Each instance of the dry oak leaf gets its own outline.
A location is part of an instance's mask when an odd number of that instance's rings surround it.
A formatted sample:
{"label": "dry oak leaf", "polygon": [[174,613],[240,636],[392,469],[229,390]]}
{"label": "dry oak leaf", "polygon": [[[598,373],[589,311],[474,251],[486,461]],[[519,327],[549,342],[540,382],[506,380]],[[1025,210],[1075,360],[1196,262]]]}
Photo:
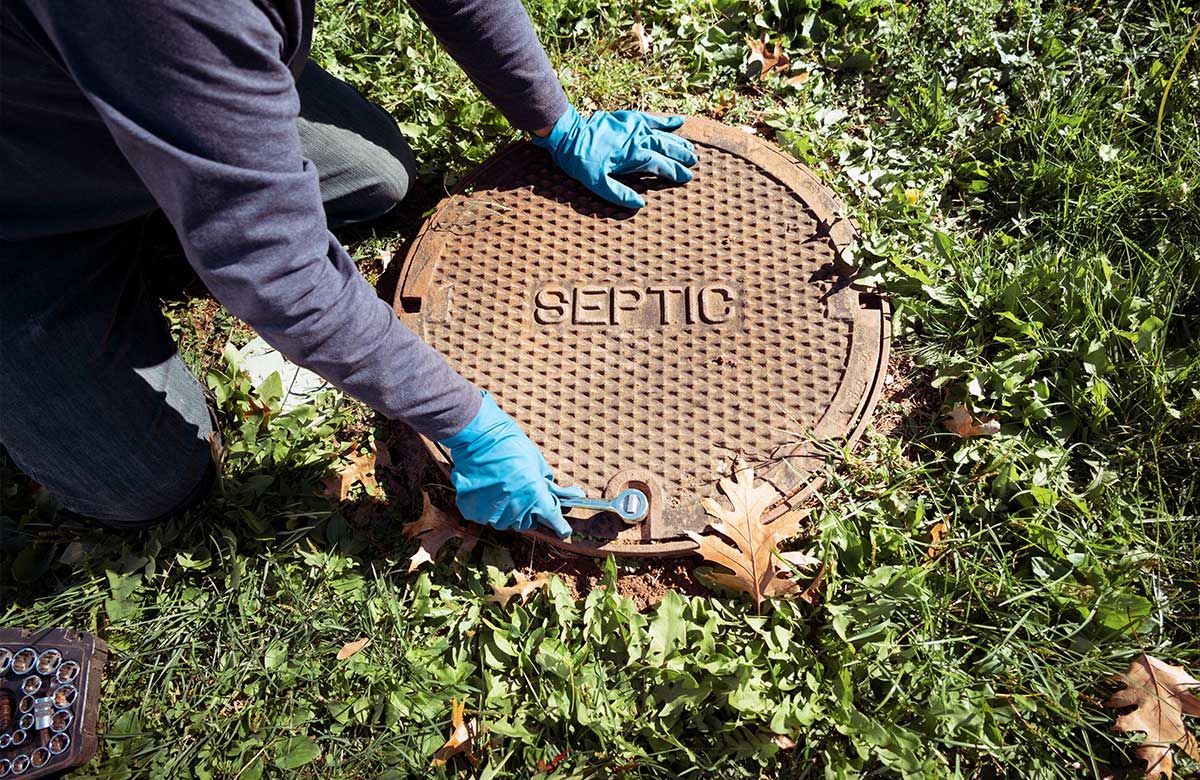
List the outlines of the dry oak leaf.
{"label": "dry oak leaf", "polygon": [[461,540],[455,560],[461,561],[466,559],[479,541],[479,532],[465,523],[457,516],[444,511],[432,504],[427,494],[423,493],[423,511],[418,519],[406,525],[403,530],[404,537],[419,542],[419,550],[411,557],[408,571],[412,572],[425,563],[432,563],[438,556],[443,547],[452,539]]}
{"label": "dry oak leaf", "polygon": [[[780,565],[775,545],[797,527],[799,513],[793,512],[772,523],[764,523],[762,515],[781,495],[768,483],[755,484],[753,468],[740,462],[735,468],[734,479],[720,479],[720,489],[729,500],[732,509],[727,509],[711,498],[702,499],[702,505],[706,513],[720,521],[707,526],[714,534],[703,535],[689,531],[688,536],[699,545],[697,552],[706,559],[728,569],[731,573],[713,572],[710,577],[719,584],[750,594],[758,607],[765,598],[800,595],[804,590],[790,575],[788,568]],[[797,566],[810,565],[817,560],[800,554],[788,553],[784,559]],[[725,542],[721,537],[732,541],[734,546]]]}
{"label": "dry oak leaf", "polygon": [[473,718],[469,723],[464,720],[465,702],[451,699],[451,719],[452,731],[444,745],[436,751],[431,761],[431,767],[437,767],[444,766],[451,758],[460,753],[467,751],[467,757],[473,765],[476,759],[468,750],[476,732],[476,724]]}
{"label": "dry oak leaf", "polygon": [[648,56],[652,48],[652,40],[641,22],[634,22],[622,38],[623,48],[626,52],[637,58]]}
{"label": "dry oak leaf", "polygon": [[354,641],[345,643],[339,650],[336,655],[336,659],[340,661],[348,659],[362,650],[371,644],[371,638],[364,638]]}
{"label": "dry oak leaf", "polygon": [[946,429],[960,437],[990,436],[1000,432],[1000,422],[994,417],[976,420],[964,404],[960,402],[954,405],[944,422]]}
{"label": "dry oak leaf", "polygon": [[373,495],[379,492],[379,486],[375,474],[376,455],[372,452],[362,454],[351,452],[346,456],[350,462],[338,466],[336,473],[325,478],[324,482],[325,494],[331,498],[335,497],[340,501],[345,501],[352,486],[356,483],[360,483]]}
{"label": "dry oak leaf", "polygon": [[522,604],[536,591],[546,586],[549,582],[548,574],[542,573],[530,579],[520,572],[514,572],[515,584],[510,586],[492,586],[493,595],[488,597],[487,601],[499,604],[504,609],[512,598],[517,597]]}
{"label": "dry oak leaf", "polygon": [[1200,749],[1195,735],[1189,731],[1183,720],[1183,715],[1200,716],[1200,682],[1188,674],[1182,667],[1172,666],[1143,653],[1132,661],[1128,669],[1117,677],[1126,685],[1103,703],[1110,708],[1135,707],[1131,711],[1117,716],[1114,730],[1124,732],[1145,732],[1145,739],[1135,752],[1139,759],[1146,763],[1145,778],[1153,778],[1164,775],[1170,780],[1173,773],[1173,748],[1178,748],[1194,759],[1200,760]]}
{"label": "dry oak leaf", "polygon": [[759,63],[761,67],[759,75],[759,80],[765,80],[772,71],[784,71],[790,62],[790,58],[782,49],[782,45],[776,42],[772,48],[768,48],[769,44],[765,36],[761,41],[746,35],[746,44],[750,51],[748,63]]}

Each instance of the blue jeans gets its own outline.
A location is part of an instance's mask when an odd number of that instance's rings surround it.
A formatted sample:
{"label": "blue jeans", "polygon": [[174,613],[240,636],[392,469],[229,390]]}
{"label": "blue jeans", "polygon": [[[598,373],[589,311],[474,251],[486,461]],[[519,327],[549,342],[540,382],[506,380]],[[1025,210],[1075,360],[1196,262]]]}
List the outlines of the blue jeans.
{"label": "blue jeans", "polygon": [[[210,437],[213,427],[202,386],[179,359],[159,302],[145,281],[138,223],[30,241],[0,243],[0,442],[17,466],[73,512],[116,525],[139,526],[179,511],[202,497],[212,474]],[[389,114],[309,61],[297,84],[301,102],[299,132],[304,152],[318,170],[328,221],[334,226],[373,219],[388,211],[407,194],[415,169],[412,153]]]}

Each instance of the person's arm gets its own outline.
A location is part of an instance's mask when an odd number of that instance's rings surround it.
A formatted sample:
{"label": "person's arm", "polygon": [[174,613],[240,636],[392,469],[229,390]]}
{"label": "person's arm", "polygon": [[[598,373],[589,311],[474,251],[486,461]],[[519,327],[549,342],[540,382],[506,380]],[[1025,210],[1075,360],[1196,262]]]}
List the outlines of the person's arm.
{"label": "person's arm", "polygon": [[461,431],[480,409],[480,393],[395,317],[327,229],[315,169],[302,155],[296,124],[299,105],[293,77],[281,59],[283,34],[253,2],[225,3],[220,11],[188,0],[77,2],[38,0],[30,3],[70,73],[101,116],[123,153],[176,229],[190,263],[217,299],[281,352],[387,416],[406,422],[429,437],[442,440]]}
{"label": "person's arm", "polygon": [[596,112],[585,120],[569,103],[520,0],[408,0],[417,13],[481,91],[518,129],[530,132],[536,145],[550,152],[557,165],[600,197],[628,208],[640,208],[646,204],[637,192],[612,177],[624,174],[648,173],[682,185],[693,178],[688,168],[698,161],[692,143],[669,132],[683,125],[681,117],[657,117],[634,111]]}
{"label": "person's arm", "polygon": [[568,101],[527,14],[520,0],[409,0],[410,4],[446,50],[467,74],[488,100],[500,110],[514,127],[522,131],[547,133],[550,127],[567,111]]}
{"label": "person's arm", "polygon": [[35,0],[35,13],[55,44],[64,63],[178,233],[189,261],[216,297],[281,352],[391,418],[401,420],[452,449],[459,505],[468,519],[500,528],[528,529],[534,523],[544,523],[561,536],[570,536],[558,498],[580,492],[558,487],[536,447],[510,419],[397,319],[387,304],[380,300],[327,228],[315,169],[302,155],[296,123],[299,106],[293,76],[282,62],[283,34],[252,2],[230,4],[218,13],[185,0],[110,0],[104,3]]}

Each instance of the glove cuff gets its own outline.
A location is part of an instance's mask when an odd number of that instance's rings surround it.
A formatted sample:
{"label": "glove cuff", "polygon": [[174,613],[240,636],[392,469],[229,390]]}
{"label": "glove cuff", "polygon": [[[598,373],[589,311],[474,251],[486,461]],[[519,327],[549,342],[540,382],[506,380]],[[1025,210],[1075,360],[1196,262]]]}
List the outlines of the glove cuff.
{"label": "glove cuff", "polygon": [[573,106],[569,105],[566,110],[553,125],[549,134],[544,137],[531,134],[531,140],[534,145],[540,148],[555,152],[563,139],[573,134],[578,125],[583,121],[580,115]]}
{"label": "glove cuff", "polygon": [[510,418],[499,408],[486,390],[480,390],[482,400],[478,411],[472,419],[457,433],[438,442],[443,446],[451,450],[464,446],[468,446],[499,424],[507,422]]}

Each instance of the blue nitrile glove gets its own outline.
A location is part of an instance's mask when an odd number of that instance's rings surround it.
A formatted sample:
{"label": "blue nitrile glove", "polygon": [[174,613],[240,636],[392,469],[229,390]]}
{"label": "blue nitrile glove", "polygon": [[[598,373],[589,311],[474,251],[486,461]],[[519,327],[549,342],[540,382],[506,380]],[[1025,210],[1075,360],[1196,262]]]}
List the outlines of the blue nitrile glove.
{"label": "blue nitrile glove", "polygon": [[585,121],[572,106],[568,108],[546,137],[532,136],[532,142],[538,147],[549,150],[558,166],[597,195],[611,202],[633,209],[645,206],[644,199],[629,187],[612,179],[614,175],[640,173],[658,175],[679,185],[691,181],[692,175],[688,168],[697,162],[694,146],[686,139],[668,132],[682,126],[684,119],[678,116],[659,117],[636,111],[595,112]]}
{"label": "blue nitrile glove", "polygon": [[561,538],[571,536],[571,528],[563,518],[559,498],[584,497],[583,489],[558,487],[553,480],[553,474],[537,447],[521,430],[513,419],[500,409],[487,392],[483,391],[483,401],[475,417],[458,433],[439,442],[449,450],[453,463],[451,481],[457,492],[456,502],[464,517],[475,522],[501,529],[529,530],[535,522],[547,526]]}

